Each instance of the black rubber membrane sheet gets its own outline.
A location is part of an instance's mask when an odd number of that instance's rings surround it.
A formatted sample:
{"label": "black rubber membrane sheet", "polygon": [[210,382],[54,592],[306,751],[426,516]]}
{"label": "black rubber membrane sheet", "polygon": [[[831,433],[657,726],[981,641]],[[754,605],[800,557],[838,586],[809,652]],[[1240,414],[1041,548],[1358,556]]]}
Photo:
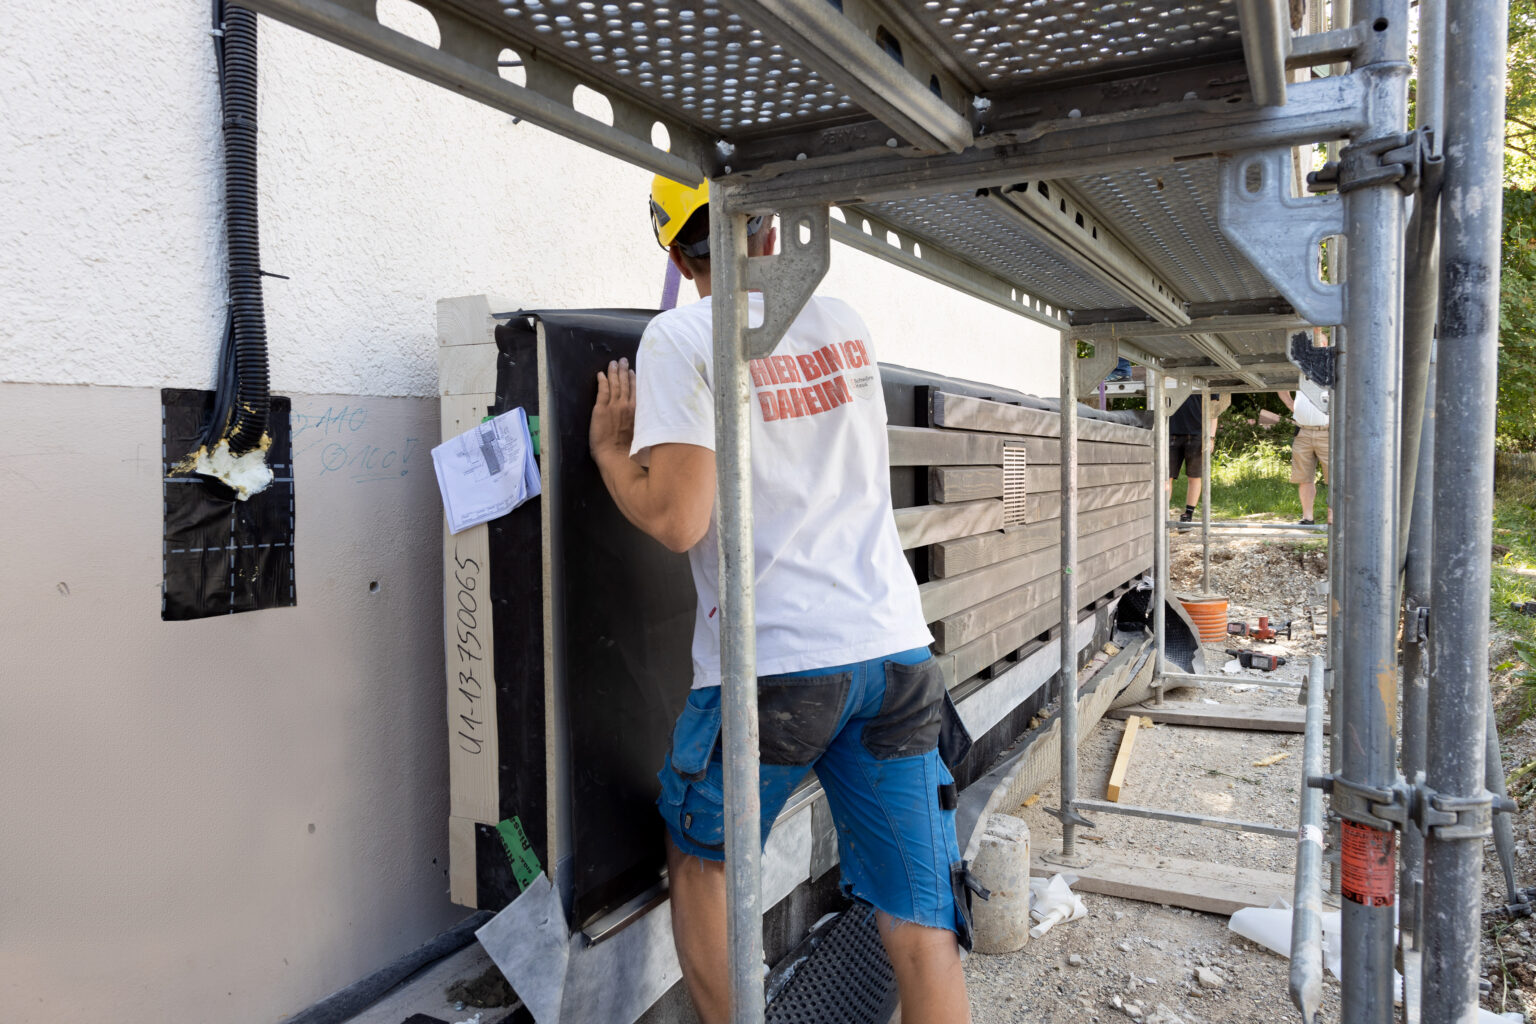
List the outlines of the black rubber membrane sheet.
{"label": "black rubber membrane sheet", "polygon": [[268,430],[273,439],[267,457],[275,479],[266,489],[242,502],[222,483],[176,469],[198,446],[202,425],[212,411],[213,391],[162,388],[163,570],[162,621],[186,620],[295,605],[294,528],[295,513],[289,399],[273,396]]}

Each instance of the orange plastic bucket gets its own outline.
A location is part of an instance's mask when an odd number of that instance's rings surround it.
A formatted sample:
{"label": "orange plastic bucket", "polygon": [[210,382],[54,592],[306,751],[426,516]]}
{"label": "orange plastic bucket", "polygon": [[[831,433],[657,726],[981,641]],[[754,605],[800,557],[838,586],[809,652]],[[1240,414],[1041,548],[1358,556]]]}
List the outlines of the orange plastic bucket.
{"label": "orange plastic bucket", "polygon": [[1216,642],[1224,640],[1227,635],[1228,600],[1223,597],[1204,596],[1190,599],[1178,598],[1194,623],[1203,642]]}

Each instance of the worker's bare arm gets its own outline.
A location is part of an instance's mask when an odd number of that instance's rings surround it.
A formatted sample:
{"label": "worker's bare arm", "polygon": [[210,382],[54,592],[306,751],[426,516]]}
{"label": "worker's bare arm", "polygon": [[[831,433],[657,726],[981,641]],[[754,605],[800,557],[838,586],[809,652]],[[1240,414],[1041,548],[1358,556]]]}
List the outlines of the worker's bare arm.
{"label": "worker's bare arm", "polygon": [[685,552],[701,540],[709,527],[715,495],[715,455],[709,448],[688,444],[660,444],[651,449],[649,470],[630,458],[635,403],[634,374],[625,361],[598,375],[598,397],[593,414],[589,440],[592,453],[608,491],[623,514],[631,523],[675,552]]}
{"label": "worker's bare arm", "polygon": [[1279,391],[1278,395],[1282,403],[1290,410],[1294,412],[1294,401],[1292,392],[1286,391]]}

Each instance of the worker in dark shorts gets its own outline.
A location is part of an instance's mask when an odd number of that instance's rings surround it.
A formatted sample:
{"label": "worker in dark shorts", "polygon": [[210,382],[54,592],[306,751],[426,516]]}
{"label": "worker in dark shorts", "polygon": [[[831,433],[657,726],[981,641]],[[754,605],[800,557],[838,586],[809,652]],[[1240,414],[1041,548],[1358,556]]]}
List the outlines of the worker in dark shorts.
{"label": "worker in dark shorts", "polygon": [[[1178,520],[1185,523],[1193,521],[1195,509],[1201,497],[1203,474],[1202,439],[1200,431],[1202,396],[1195,392],[1168,419],[1169,442],[1169,476],[1164,488],[1171,497],[1172,483],[1179,476],[1182,469],[1188,477],[1188,488],[1185,507]],[[1219,394],[1210,394],[1210,410],[1209,435],[1214,436],[1218,417],[1230,402],[1230,398],[1223,402]]]}

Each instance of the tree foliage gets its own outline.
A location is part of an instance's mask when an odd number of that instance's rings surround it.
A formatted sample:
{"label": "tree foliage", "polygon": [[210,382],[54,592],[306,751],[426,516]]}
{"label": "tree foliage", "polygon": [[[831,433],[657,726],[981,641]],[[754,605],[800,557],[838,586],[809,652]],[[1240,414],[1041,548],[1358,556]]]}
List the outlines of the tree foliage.
{"label": "tree foliage", "polygon": [[1497,428],[1499,447],[1526,451],[1536,447],[1536,190],[1506,187],[1504,198],[1499,337],[1500,344]]}
{"label": "tree foliage", "polygon": [[1528,189],[1536,187],[1536,0],[1511,0],[1509,7],[1505,141],[1505,185]]}
{"label": "tree foliage", "polygon": [[1509,11],[1505,139],[1505,183],[1500,301],[1500,355],[1497,429],[1500,448],[1529,450],[1536,447],[1536,0],[1511,0]]}

